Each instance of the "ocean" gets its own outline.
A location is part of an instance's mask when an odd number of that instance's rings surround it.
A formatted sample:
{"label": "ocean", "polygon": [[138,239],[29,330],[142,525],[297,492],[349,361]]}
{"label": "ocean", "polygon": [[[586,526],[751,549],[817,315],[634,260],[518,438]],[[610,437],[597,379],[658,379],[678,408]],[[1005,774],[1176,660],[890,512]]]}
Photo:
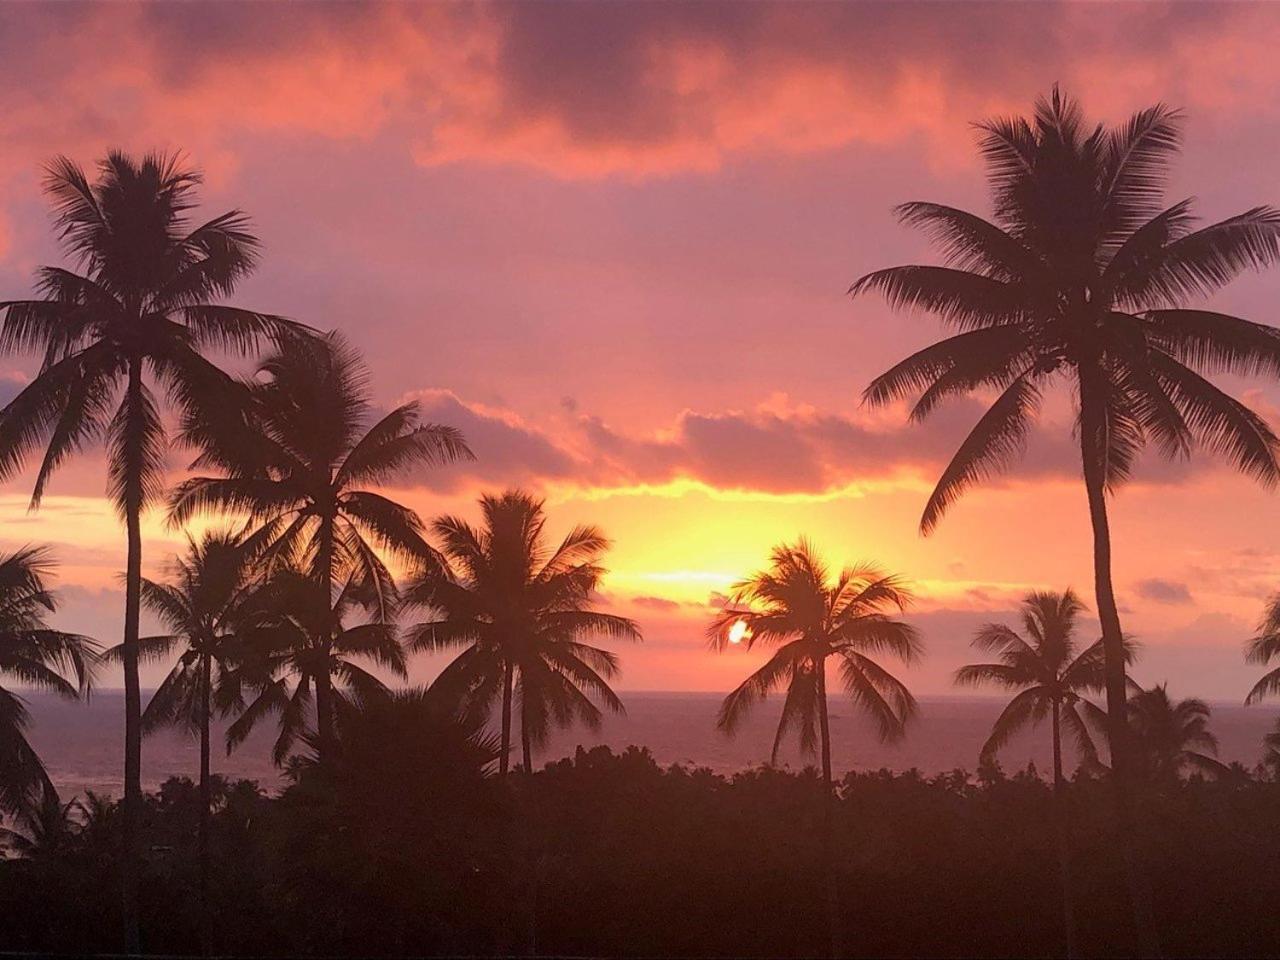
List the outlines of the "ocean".
{"label": "ocean", "polygon": [[[576,747],[605,744],[617,751],[633,744],[648,747],[659,764],[679,763],[704,767],[726,774],[768,761],[781,702],[777,697],[763,703],[731,740],[714,729],[720,694],[624,691],[625,716],[607,718],[599,732],[578,728],[555,733],[535,758],[536,763],[574,754]],[[935,697],[920,699],[920,713],[901,742],[880,744],[869,724],[846,702],[831,700],[833,760],[836,771],[916,768],[927,774],[977,767],[977,754],[1003,702],[984,698]],[[123,693],[101,690],[87,703],[68,702],[44,693],[26,694],[33,721],[29,735],[64,799],[90,790],[117,796],[122,792]],[[1220,740],[1220,760],[1255,765],[1262,755],[1262,737],[1271,729],[1280,710],[1273,706],[1244,707],[1232,704],[1214,704],[1210,727]],[[161,732],[145,739],[143,761],[144,788],[152,790],[171,775],[197,776],[199,743],[175,732]],[[281,784],[269,755],[274,732],[268,723],[228,758],[215,739],[213,769],[229,777],[253,779],[270,791]],[[1034,763],[1043,774],[1052,768],[1048,724],[1017,737],[999,757],[1006,772]],[[781,753],[779,762],[796,770],[809,764],[792,741]]]}

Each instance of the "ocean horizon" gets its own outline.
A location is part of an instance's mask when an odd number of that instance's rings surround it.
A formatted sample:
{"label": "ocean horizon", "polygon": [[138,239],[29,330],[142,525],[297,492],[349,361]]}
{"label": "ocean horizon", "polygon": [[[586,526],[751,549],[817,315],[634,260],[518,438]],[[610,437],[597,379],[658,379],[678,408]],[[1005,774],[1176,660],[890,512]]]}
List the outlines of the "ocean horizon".
{"label": "ocean horizon", "polygon": [[[577,748],[604,745],[618,752],[632,745],[648,748],[658,763],[703,767],[724,775],[768,763],[782,700],[777,696],[759,705],[732,739],[714,729],[721,693],[674,691],[623,691],[626,715],[606,717],[598,732],[580,726],[553,732],[545,746],[535,753],[535,765],[573,755]],[[989,697],[940,695],[919,698],[919,713],[900,742],[879,743],[872,727],[847,700],[830,699],[833,763],[838,776],[848,771],[917,770],[929,775],[960,769],[976,771],[978,753],[1005,701]],[[122,791],[123,691],[97,690],[88,702],[67,701],[43,692],[23,692],[33,720],[28,735],[64,799],[90,791],[119,797]],[[1280,714],[1280,707],[1214,703],[1210,729],[1219,738],[1219,759],[1253,768],[1263,755],[1262,739]],[[279,770],[269,760],[275,725],[267,721],[228,757],[221,745],[224,724],[216,724],[212,766],[215,773],[256,781],[271,792],[283,786]],[[143,746],[143,787],[151,791],[171,776],[197,777],[199,742],[177,731],[166,730],[147,737]],[[1048,723],[1016,736],[998,758],[1006,772],[1024,769],[1031,762],[1046,776],[1052,765]],[[794,739],[789,739],[779,754],[779,766],[800,770],[816,761],[802,756]],[[1070,766],[1075,767],[1070,743],[1063,744]]]}

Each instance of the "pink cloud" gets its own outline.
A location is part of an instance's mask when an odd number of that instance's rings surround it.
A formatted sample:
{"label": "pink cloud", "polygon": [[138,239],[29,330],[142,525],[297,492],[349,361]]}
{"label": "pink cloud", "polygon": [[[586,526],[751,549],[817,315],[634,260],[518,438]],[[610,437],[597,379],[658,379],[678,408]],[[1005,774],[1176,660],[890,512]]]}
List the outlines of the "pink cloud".
{"label": "pink cloud", "polygon": [[1017,108],[1056,78],[1072,83],[1104,111],[1127,111],[1139,100],[1169,98],[1196,107],[1245,114],[1270,107],[1278,69],[1267,42],[1280,22],[1280,12],[1270,7],[1158,5],[1080,9],[1071,5],[743,4],[512,4],[474,5],[143,5],[12,7],[4,11],[0,53],[24,85],[10,92],[0,127],[12,155],[97,151],[108,142],[183,144],[214,171],[234,171],[245,136],[260,133],[365,141],[394,129],[423,165],[475,163],[529,167],[561,177],[649,176],[718,170],[736,158],[759,154],[784,157],[862,144],[883,146],[921,138],[938,163],[972,165],[967,123],[974,117]]}
{"label": "pink cloud", "polygon": [[[780,395],[753,408],[706,412],[684,410],[665,428],[648,433],[617,430],[598,417],[579,413],[574,428],[530,421],[500,407],[466,402],[447,390],[417,392],[425,418],[460,428],[477,455],[476,461],[421,473],[412,482],[441,492],[512,485],[582,489],[654,485],[689,479],[714,488],[774,494],[821,495],[863,483],[932,483],[985,409],[982,399],[967,398],[947,403],[923,424],[910,424],[902,413],[846,415],[792,403]],[[1074,481],[1079,478],[1078,451],[1070,424],[1045,417],[1032,432],[1024,457],[996,484]],[[1221,462],[1201,451],[1190,460],[1165,461],[1148,451],[1135,474],[1135,483],[1161,485],[1186,483],[1225,468]]]}

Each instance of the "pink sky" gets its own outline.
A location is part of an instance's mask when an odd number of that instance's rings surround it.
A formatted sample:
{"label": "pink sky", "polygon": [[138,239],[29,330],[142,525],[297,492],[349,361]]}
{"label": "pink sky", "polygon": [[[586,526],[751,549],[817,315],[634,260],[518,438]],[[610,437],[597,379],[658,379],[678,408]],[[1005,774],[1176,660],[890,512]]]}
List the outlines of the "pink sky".
{"label": "pink sky", "polygon": [[[347,333],[367,354],[380,404],[419,395],[432,417],[462,427],[480,458],[474,467],[412,478],[399,494],[425,514],[464,510],[478,492],[518,483],[546,493],[555,529],[596,521],[614,538],[607,603],[641,620],[647,641],[624,653],[623,688],[725,690],[747,672],[749,656],[708,654],[701,639],[710,597],[763,561],[771,544],[807,532],[834,561],[873,559],[916,580],[930,659],[908,675],[919,693],[943,693],[977,622],[1005,617],[1026,588],[1091,587],[1088,527],[1064,399],[1052,406],[1023,466],[1005,482],[965,498],[928,540],[915,527],[933,478],[980,410],[977,401],[957,402],[925,426],[907,427],[900,410],[869,414],[857,402],[869,378],[940,332],[930,319],[892,317],[875,301],[848,302],[842,291],[867,269],[930,257],[919,238],[894,225],[892,203],[925,198],[986,211],[969,122],[995,112],[1021,110],[1057,80],[1106,121],[1160,99],[1187,109],[1187,142],[1170,200],[1193,194],[1206,217],[1280,200],[1276,170],[1280,8],[1265,5],[639,4],[10,6],[0,8],[0,60],[6,67],[0,142],[0,291],[25,295],[34,266],[58,260],[39,184],[40,163],[60,152],[89,164],[108,147],[182,149],[207,172],[207,210],[247,209],[267,247],[263,265],[236,300]],[[1174,691],[1237,701],[1255,677],[1239,654],[1267,594],[1280,586],[1280,504],[1273,495],[1201,458],[1188,465],[1151,463],[1114,503],[1118,587],[1129,629],[1147,644],[1140,680],[1170,680]],[[120,632],[122,537],[102,497],[101,463],[90,456],[64,471],[39,515],[27,515],[25,481],[0,488],[0,547],[52,540],[63,562],[64,623],[113,642]],[[1242,279],[1215,306],[1274,323],[1280,273]],[[156,517],[148,527],[147,560],[153,571],[177,545]],[[1230,382],[1268,414],[1280,408],[1280,393],[1268,384]],[[34,365],[14,357],[0,374],[0,392],[16,388]]]}

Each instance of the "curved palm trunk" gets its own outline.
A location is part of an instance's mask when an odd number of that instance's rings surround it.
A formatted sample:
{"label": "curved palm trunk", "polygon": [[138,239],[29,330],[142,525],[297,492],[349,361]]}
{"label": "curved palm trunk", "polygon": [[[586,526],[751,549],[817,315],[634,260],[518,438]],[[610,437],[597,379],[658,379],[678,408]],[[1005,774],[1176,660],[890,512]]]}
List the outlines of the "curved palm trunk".
{"label": "curved palm trunk", "polygon": [[839,958],[842,954],[841,921],[835,867],[834,834],[834,795],[828,710],[825,674],[825,658],[816,663],[818,690],[819,726],[822,761],[823,787],[823,837],[824,881],[828,916],[831,958]]}
{"label": "curved palm trunk", "polygon": [[1053,758],[1054,772],[1053,800],[1062,890],[1062,903],[1066,957],[1070,960],[1076,956],[1076,932],[1073,901],[1073,889],[1071,863],[1069,814],[1066,804],[1061,746],[1060,701],[1054,700],[1052,712]]}
{"label": "curved palm trunk", "polygon": [[[140,865],[141,787],[141,705],[138,658],[142,549],[140,523],[142,500],[141,482],[143,458],[143,440],[136,418],[130,415],[127,420],[124,447],[127,489],[125,495],[127,553],[125,614],[121,655],[125,692],[125,740],[122,836],[122,902],[126,953],[141,952],[138,908],[138,889]],[[139,411],[142,403],[142,360],[136,357],[130,363],[126,402],[128,412]]]}
{"label": "curved palm trunk", "polygon": [[332,515],[322,517],[319,533],[317,572],[321,597],[326,606],[325,634],[318,639],[323,651],[322,668],[316,672],[315,682],[316,692],[317,754],[321,765],[326,764],[332,756],[334,744],[332,682],[328,664],[329,652],[332,645],[334,632],[332,601],[334,534],[334,523]]}
{"label": "curved palm trunk", "polygon": [[1112,583],[1110,531],[1106,505],[1104,465],[1105,459],[1105,420],[1087,380],[1083,377],[1080,384],[1081,402],[1081,442],[1083,469],[1089,505],[1094,544],[1095,592],[1104,648],[1108,743],[1112,766],[1112,783],[1119,844],[1122,851],[1138,943],[1143,956],[1160,957],[1160,946],[1154,919],[1149,885],[1137,854],[1131,793],[1133,778],[1127,714],[1126,670],[1122,631]]}
{"label": "curved palm trunk", "polygon": [[201,803],[198,844],[200,897],[201,949],[204,956],[212,956],[212,906],[210,900],[210,838],[212,791],[210,765],[211,670],[211,660],[205,656],[202,671],[201,711],[200,796]]}
{"label": "curved palm trunk", "polygon": [[511,745],[512,701],[513,673],[511,662],[507,662],[504,667],[501,732],[500,774],[504,776],[509,772]]}

